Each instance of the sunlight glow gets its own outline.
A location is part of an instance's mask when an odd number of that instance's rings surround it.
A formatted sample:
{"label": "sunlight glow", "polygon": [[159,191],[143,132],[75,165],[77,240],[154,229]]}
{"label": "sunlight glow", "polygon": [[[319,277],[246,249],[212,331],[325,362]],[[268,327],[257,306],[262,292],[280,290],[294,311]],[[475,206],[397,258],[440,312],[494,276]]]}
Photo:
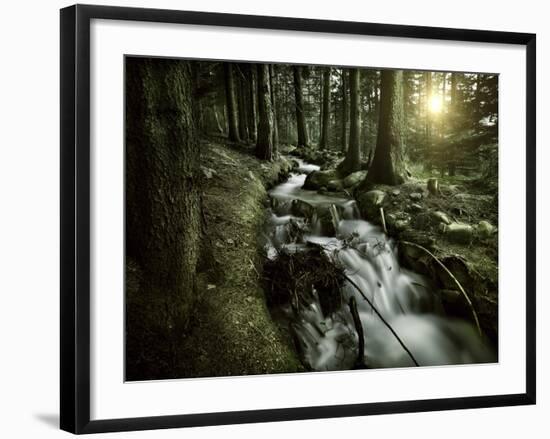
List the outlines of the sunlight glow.
{"label": "sunlight glow", "polygon": [[436,114],[441,112],[443,108],[441,96],[433,96],[430,101],[429,109],[431,113],[432,113]]}

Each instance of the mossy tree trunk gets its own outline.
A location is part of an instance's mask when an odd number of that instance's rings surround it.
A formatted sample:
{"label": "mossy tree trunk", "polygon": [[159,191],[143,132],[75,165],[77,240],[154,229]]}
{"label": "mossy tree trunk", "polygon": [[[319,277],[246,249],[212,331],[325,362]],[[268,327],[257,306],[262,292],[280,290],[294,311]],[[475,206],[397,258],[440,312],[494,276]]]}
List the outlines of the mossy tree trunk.
{"label": "mossy tree trunk", "polygon": [[189,62],[175,60],[127,58],[126,69],[126,255],[140,266],[141,278],[137,292],[127,296],[127,353],[128,375],[139,378],[140,374],[159,376],[171,371],[178,360],[177,342],[185,330],[196,299],[196,269],[201,239],[200,157],[195,124],[192,79]]}
{"label": "mossy tree trunk", "polygon": [[240,139],[244,141],[248,139],[249,137],[248,116],[246,96],[246,81],[243,72],[244,66],[240,65],[236,65],[237,80],[236,82],[237,88],[236,92],[238,97],[238,110],[239,118],[238,116],[239,135]]}
{"label": "mossy tree trunk", "polygon": [[302,75],[302,68],[299,66],[293,66],[294,89],[295,97],[296,120],[297,124],[298,143],[297,147],[309,147],[309,139],[306,122],[305,113],[303,94]]}
{"label": "mossy tree trunk", "polygon": [[230,141],[239,142],[241,141],[239,133],[238,114],[236,92],[234,73],[234,67],[232,63],[225,62],[223,63],[224,69],[226,100],[228,129],[228,137]]}
{"label": "mossy tree trunk", "polygon": [[323,71],[322,80],[322,119],[321,134],[320,138],[319,147],[323,149],[328,149],[329,137],[330,111],[330,68],[328,67]]}
{"label": "mossy tree trunk", "polygon": [[273,156],[273,115],[271,97],[269,67],[267,64],[257,64],[258,99],[259,121],[256,148],[256,156],[263,160],[272,160]]}
{"label": "mossy tree trunk", "polygon": [[348,148],[348,140],[347,129],[349,112],[348,95],[348,77],[346,69],[342,69],[342,114],[341,141],[342,143],[341,148],[342,152],[346,152]]}
{"label": "mossy tree trunk", "polygon": [[256,142],[257,138],[257,83],[256,76],[257,70],[255,64],[248,64],[248,71],[249,79],[248,84],[249,88],[248,93],[249,101],[248,105],[249,109],[249,138],[251,142]]}
{"label": "mossy tree trunk", "polygon": [[345,158],[339,167],[340,171],[346,175],[353,172],[359,171],[361,167],[361,152],[360,143],[361,131],[360,104],[361,100],[360,93],[360,70],[355,68],[350,70],[349,74],[350,96],[350,124],[349,147]]}
{"label": "mossy tree trunk", "polygon": [[380,184],[395,185],[403,183],[406,176],[406,172],[403,157],[403,141],[404,121],[403,98],[403,72],[394,70],[383,70],[381,77],[380,111],[376,147],[373,159],[365,181],[370,184]]}
{"label": "mossy tree trunk", "polygon": [[275,88],[276,76],[276,67],[271,63],[269,66],[270,94],[271,98],[271,103],[273,118],[273,153],[276,154],[278,149],[279,141],[278,121],[277,100],[277,92]]}

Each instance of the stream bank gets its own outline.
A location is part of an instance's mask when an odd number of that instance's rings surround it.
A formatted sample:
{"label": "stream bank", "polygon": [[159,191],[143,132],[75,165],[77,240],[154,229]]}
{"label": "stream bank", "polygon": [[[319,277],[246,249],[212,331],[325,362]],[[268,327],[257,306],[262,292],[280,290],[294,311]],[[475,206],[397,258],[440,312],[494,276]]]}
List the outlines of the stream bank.
{"label": "stream bank", "polygon": [[185,354],[185,359],[176,373],[178,377],[227,376],[298,372],[304,369],[295,353],[291,340],[285,336],[273,321],[266,306],[261,281],[262,263],[260,256],[258,240],[265,217],[266,189],[284,179],[290,170],[290,163],[283,159],[270,163],[262,163],[251,155],[249,151],[236,145],[232,147],[211,142],[201,144],[201,167],[204,175],[203,192],[203,203],[207,233],[201,267],[203,271],[199,277],[199,289],[202,293],[190,323],[188,335],[182,341],[180,348]]}

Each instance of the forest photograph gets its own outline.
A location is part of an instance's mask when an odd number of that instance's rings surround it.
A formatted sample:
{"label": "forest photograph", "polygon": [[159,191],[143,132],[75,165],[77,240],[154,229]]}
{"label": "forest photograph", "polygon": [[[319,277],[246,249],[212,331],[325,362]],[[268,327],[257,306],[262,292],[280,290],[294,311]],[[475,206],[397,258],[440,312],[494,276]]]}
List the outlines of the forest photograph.
{"label": "forest photograph", "polygon": [[494,73],[389,69],[385,68],[180,59],[126,56],[124,78],[125,192],[125,380],[132,381],[389,368],[451,366],[498,362],[498,141],[499,75]]}

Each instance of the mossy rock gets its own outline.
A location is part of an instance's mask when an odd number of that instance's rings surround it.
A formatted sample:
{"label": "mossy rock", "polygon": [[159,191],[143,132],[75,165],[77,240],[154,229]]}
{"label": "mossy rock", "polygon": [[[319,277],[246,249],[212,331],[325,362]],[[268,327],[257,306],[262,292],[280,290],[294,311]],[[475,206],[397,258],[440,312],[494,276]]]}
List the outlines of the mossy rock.
{"label": "mossy rock", "polygon": [[327,188],[330,181],[338,179],[337,171],[333,169],[332,170],[320,171],[314,171],[308,174],[304,183],[304,189],[317,190],[323,187]]}
{"label": "mossy rock", "polygon": [[348,175],[343,181],[343,187],[345,188],[349,188],[355,186],[365,179],[366,175],[367,175],[367,171],[358,171]]}
{"label": "mossy rock", "polygon": [[471,243],[473,239],[474,235],[474,229],[471,225],[467,224],[457,223],[451,223],[443,228],[444,235],[449,241],[454,243],[467,245]]}
{"label": "mossy rock", "polygon": [[386,199],[386,193],[381,190],[370,190],[370,191],[361,193],[357,195],[357,201],[361,214],[368,219],[371,219],[379,216],[379,208],[383,206],[384,202]]}
{"label": "mossy rock", "polygon": [[341,191],[344,187],[343,181],[341,180],[332,180],[328,182],[327,189],[330,191]]}

